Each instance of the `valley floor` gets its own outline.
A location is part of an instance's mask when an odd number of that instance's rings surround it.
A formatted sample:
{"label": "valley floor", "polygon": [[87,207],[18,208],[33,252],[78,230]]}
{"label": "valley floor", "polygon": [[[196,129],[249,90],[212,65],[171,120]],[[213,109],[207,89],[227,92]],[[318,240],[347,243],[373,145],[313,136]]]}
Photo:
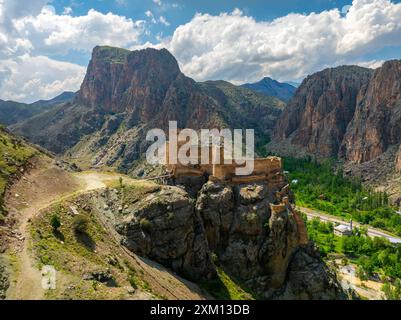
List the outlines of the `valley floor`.
{"label": "valley floor", "polygon": [[[309,208],[301,207],[297,207],[297,209],[307,215],[308,219],[319,218],[320,221],[330,222],[343,225],[349,225],[349,221],[346,221],[337,216],[332,216],[328,214],[318,210]],[[392,243],[401,243],[401,237],[393,235],[386,231],[371,227],[367,227],[367,234],[371,237],[382,237],[388,239]],[[366,227],[366,226],[354,221],[353,220],[353,225],[358,228],[362,227]]]}

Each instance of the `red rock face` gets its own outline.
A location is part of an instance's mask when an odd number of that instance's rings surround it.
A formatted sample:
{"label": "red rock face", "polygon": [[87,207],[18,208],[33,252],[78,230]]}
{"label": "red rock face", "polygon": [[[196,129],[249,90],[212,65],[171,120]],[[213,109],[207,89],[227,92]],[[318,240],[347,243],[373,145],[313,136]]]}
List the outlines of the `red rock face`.
{"label": "red rock face", "polygon": [[106,112],[112,112],[119,113],[123,112],[132,113],[138,112],[137,116],[146,121],[156,114],[163,101],[170,86],[181,74],[177,62],[173,56],[165,49],[161,50],[149,49],[131,52],[123,49],[104,47],[96,47],[93,51],[92,58],[85,78],[80,90],[79,100],[85,105],[102,109]]}
{"label": "red rock face", "polygon": [[376,70],[366,90],[362,90],[358,98],[357,105],[354,117],[348,127],[340,152],[340,156],[345,158],[346,160],[359,163],[368,161],[373,159],[385,152],[389,146],[401,143],[401,61],[388,61],[380,68]]}
{"label": "red rock face", "polygon": [[325,157],[336,156],[340,146],[348,124],[351,120],[354,114],[358,94],[361,87],[367,84],[372,74],[371,70],[354,66],[345,66],[336,68],[324,70],[306,78],[286,108],[277,125],[275,132],[275,140],[289,139],[292,144],[306,148],[309,153],[316,154]]}

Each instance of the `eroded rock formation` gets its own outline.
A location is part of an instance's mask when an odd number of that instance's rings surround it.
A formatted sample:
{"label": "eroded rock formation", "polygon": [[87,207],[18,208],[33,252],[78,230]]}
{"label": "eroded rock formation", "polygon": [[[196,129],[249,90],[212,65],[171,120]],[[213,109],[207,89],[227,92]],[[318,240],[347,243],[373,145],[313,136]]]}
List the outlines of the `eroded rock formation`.
{"label": "eroded rock formation", "polygon": [[[216,263],[229,275],[252,290],[259,297],[270,299],[334,299],[345,298],[333,275],[328,270],[316,251],[309,249],[304,222],[292,206],[292,194],[284,178],[278,183],[271,183],[264,181],[237,185],[215,181],[207,181],[194,199],[184,189],[174,186],[161,186],[148,191],[142,196],[130,201],[129,190],[116,192],[109,191],[102,194],[108,210],[113,212],[112,218],[117,230],[122,237],[122,244],[135,253],[163,264],[183,276],[193,280],[209,280],[216,276]],[[305,280],[304,273],[312,274],[313,279]],[[116,204],[121,203],[122,199],[124,204],[117,209]]]}
{"label": "eroded rock formation", "polygon": [[358,98],[356,111],[354,116],[348,127],[342,146],[340,156],[344,157],[346,160],[359,163],[369,161],[381,155],[387,150],[389,146],[401,143],[401,61],[395,60],[384,63],[382,67],[376,70],[367,88],[361,90]]}
{"label": "eroded rock formation", "polygon": [[[394,155],[392,148],[398,148],[401,142],[401,60],[386,61],[381,68],[373,70],[352,66],[347,66],[324,70],[306,78],[294,97],[284,111],[277,125],[273,141],[270,145],[272,150],[282,154],[300,155],[311,154],[322,158],[337,157],[349,163],[359,164],[373,161],[390,151]],[[392,157],[386,166],[390,166],[392,170],[401,170],[401,150],[396,157]]]}
{"label": "eroded rock formation", "polygon": [[302,83],[292,100],[288,104],[278,122],[275,131],[274,139],[272,146],[276,145],[280,149],[280,140],[287,140],[293,145],[304,148],[309,154],[316,154],[323,157],[337,156],[340,147],[349,122],[353,118],[360,89],[368,83],[372,74],[372,70],[355,66],[344,66],[336,68],[327,69],[307,77]]}

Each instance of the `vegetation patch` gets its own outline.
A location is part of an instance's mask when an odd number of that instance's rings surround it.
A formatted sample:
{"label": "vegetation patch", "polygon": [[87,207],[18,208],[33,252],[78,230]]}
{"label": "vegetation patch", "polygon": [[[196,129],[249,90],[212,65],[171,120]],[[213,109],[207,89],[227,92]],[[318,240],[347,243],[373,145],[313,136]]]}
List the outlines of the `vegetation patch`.
{"label": "vegetation patch", "polygon": [[355,228],[352,236],[348,236],[340,237],[333,234],[333,224],[319,221],[317,218],[312,220],[307,221],[304,215],[309,238],[316,243],[319,248],[322,255],[328,259],[331,254],[340,254],[344,256],[343,260],[352,262],[357,265],[357,275],[361,280],[376,279],[380,279],[384,284],[382,290],[387,299],[401,299],[401,287],[400,283],[401,275],[401,245],[393,245],[387,239],[378,237],[372,238],[368,237],[363,229],[359,229]]}
{"label": "vegetation patch", "polygon": [[14,137],[7,133],[3,127],[0,127],[0,224],[4,219],[5,212],[4,209],[4,196],[5,190],[9,181],[10,177],[17,172],[20,168],[24,166],[27,161],[38,152],[35,149],[27,145],[20,139]]}
{"label": "vegetation patch", "polygon": [[[219,300],[254,300],[256,297],[250,291],[243,288],[243,285],[239,285],[237,281],[236,281],[225,272],[221,266],[216,266],[217,273],[218,277],[215,279],[207,281],[201,281],[199,284],[200,286],[215,298]],[[215,261],[217,258],[214,258]]]}
{"label": "vegetation patch", "polygon": [[291,187],[296,196],[296,202],[298,206],[308,207],[322,211],[332,215],[339,216],[348,219],[352,218],[355,221],[388,231],[401,236],[401,215],[396,213],[396,208],[391,206],[388,195],[383,192],[374,192],[372,189],[364,187],[359,180],[355,180],[345,178],[341,170],[334,172],[334,164],[331,160],[319,163],[308,158],[304,159],[284,158],[284,169],[289,171],[289,178],[292,182]]}
{"label": "vegetation patch", "polygon": [[[29,229],[31,236],[31,246],[40,269],[45,265],[53,266],[57,271],[62,285],[58,286],[56,291],[47,291],[47,298],[96,299],[128,299],[130,293],[128,289],[134,283],[142,283],[138,275],[133,282],[132,274],[134,269],[124,257],[122,252],[116,249],[117,245],[112,237],[102,226],[92,211],[86,211],[78,208],[79,214],[75,214],[71,208],[74,203],[73,199],[69,199],[49,207],[33,219]],[[92,275],[105,274],[112,276],[114,285],[110,286],[105,282],[96,279],[100,278]]]}

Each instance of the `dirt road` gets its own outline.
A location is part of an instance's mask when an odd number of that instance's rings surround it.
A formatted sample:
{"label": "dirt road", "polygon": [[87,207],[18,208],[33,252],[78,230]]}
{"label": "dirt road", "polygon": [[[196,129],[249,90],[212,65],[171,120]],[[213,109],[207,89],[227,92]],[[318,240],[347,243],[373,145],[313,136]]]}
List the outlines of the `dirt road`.
{"label": "dirt road", "polygon": [[19,299],[38,300],[43,298],[44,292],[41,285],[42,276],[41,271],[37,269],[34,263],[29,249],[30,237],[27,227],[31,219],[41,210],[60,200],[62,197],[105,187],[107,182],[115,181],[119,180],[120,175],[116,174],[89,172],[74,174],[67,173],[59,168],[49,159],[41,158],[36,165],[39,169],[33,169],[14,185],[8,193],[7,200],[9,212],[13,212],[14,216],[17,221],[16,228],[12,231],[16,236],[14,241],[11,242],[9,253],[12,258],[14,270],[11,281],[10,287],[7,293],[7,299]]}
{"label": "dirt road", "polygon": [[[343,220],[339,217],[332,216],[317,210],[301,207],[296,208],[307,215],[308,219],[317,218],[323,221],[331,222],[336,223],[343,225],[349,225],[349,223]],[[383,237],[387,239],[393,243],[401,243],[401,238],[390,234],[387,232],[376,228],[368,227],[357,222],[353,222],[353,225],[358,228],[363,227],[367,227],[367,232],[370,237]]]}
{"label": "dirt road", "polygon": [[[117,173],[100,172],[92,171],[71,174],[57,167],[51,159],[41,157],[35,167],[41,169],[32,169],[10,188],[6,197],[7,208],[16,221],[13,232],[16,236],[12,238],[7,254],[12,265],[10,287],[7,293],[7,299],[18,300],[24,299],[35,300],[45,299],[45,292],[41,286],[42,276],[41,272],[37,267],[30,249],[29,223],[41,210],[48,207],[62,198],[106,187],[108,185],[117,183],[122,176],[125,184],[135,184],[139,181]],[[207,295],[194,284],[179,277],[158,264],[139,257],[132,253],[128,253],[134,260],[148,282],[156,292],[161,292],[171,299],[197,299],[212,298]],[[149,294],[141,296],[139,290],[136,299],[149,299]]]}

